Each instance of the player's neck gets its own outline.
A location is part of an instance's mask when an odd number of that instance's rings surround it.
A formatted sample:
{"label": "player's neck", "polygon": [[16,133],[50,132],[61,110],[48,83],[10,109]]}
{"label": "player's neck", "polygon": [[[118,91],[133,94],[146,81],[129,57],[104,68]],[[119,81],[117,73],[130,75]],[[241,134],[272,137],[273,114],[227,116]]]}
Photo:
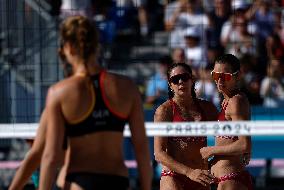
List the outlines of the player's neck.
{"label": "player's neck", "polygon": [[175,97],[173,98],[174,100],[179,106],[184,107],[190,107],[194,104],[194,100],[193,98],[188,96],[184,97],[182,97],[178,96],[180,97]]}

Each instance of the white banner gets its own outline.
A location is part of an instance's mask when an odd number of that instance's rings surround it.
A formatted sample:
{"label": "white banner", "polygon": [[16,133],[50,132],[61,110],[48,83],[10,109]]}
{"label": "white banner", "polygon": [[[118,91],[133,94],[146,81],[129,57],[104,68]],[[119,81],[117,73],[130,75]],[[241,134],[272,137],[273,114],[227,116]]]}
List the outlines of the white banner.
{"label": "white banner", "polygon": [[[146,122],[145,124],[147,131],[147,136],[151,137],[152,136],[208,136],[225,135],[238,136],[243,135],[247,136],[250,135],[284,135],[284,121],[272,120],[274,121],[244,121],[208,122],[160,122],[162,123]],[[0,124],[0,138],[18,138],[31,139],[35,137],[37,128],[38,128],[38,123],[16,123],[14,124]],[[124,131],[124,137],[129,137],[131,133],[127,124]]]}

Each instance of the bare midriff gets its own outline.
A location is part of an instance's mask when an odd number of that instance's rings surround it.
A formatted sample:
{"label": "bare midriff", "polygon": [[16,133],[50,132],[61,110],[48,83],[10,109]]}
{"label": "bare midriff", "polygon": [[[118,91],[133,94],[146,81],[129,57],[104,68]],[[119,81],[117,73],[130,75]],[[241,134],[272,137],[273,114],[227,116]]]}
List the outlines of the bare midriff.
{"label": "bare midriff", "polygon": [[[220,177],[234,172],[239,172],[244,170],[244,165],[241,161],[241,155],[223,156],[225,155],[215,155],[214,158],[211,169],[211,173],[216,177]],[[232,143],[233,140],[229,139],[218,139],[217,138],[216,143],[217,146],[224,145]]]}
{"label": "bare midriff", "polygon": [[[172,142],[168,142],[168,148],[167,152],[172,158],[181,163],[193,169],[207,169],[208,167],[206,163],[202,160],[202,157],[200,153],[200,149],[205,146],[206,146],[206,141],[204,142],[187,142],[182,148],[178,143],[180,142],[176,142],[170,141]],[[164,166],[163,165],[163,169],[166,170],[171,170]]]}
{"label": "bare midriff", "polygon": [[122,176],[128,176],[128,171],[126,166],[124,162],[123,149],[122,143],[123,139],[122,134],[113,132],[102,132],[83,136],[85,137],[72,138],[70,142],[72,148],[70,151],[71,157],[70,155],[69,165],[67,173],[78,172],[84,172],[99,173],[112,174]]}

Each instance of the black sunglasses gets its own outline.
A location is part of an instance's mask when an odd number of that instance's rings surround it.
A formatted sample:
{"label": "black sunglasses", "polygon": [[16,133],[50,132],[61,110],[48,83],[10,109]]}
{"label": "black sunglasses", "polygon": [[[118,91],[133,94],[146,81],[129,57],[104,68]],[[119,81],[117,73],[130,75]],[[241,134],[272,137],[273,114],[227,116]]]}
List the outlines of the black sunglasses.
{"label": "black sunglasses", "polygon": [[190,79],[192,79],[192,75],[191,75],[188,73],[182,73],[184,74],[180,74],[170,77],[169,81],[174,84],[178,84],[180,79],[181,80],[183,80],[181,81],[186,82]]}

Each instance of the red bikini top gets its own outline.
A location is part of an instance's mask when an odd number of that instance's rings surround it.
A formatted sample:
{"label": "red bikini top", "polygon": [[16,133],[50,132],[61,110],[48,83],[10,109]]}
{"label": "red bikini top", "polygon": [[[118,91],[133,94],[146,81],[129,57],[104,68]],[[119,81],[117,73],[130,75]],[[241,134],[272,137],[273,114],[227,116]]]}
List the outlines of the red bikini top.
{"label": "red bikini top", "polygon": [[[171,98],[170,101],[172,108],[173,118],[173,122],[183,122],[190,121],[192,120],[187,120],[182,117],[178,109],[178,106]],[[183,141],[184,142],[202,142],[207,141],[207,137],[203,137],[201,136],[195,137],[192,136],[188,137],[171,137],[170,139],[177,142]],[[201,108],[200,104],[196,101],[195,101],[197,106],[200,111],[201,115],[201,120],[199,121],[204,121],[206,120],[204,114],[203,110]]]}
{"label": "red bikini top", "polygon": [[[227,107],[228,103],[228,102],[225,104],[224,104],[221,110],[221,111],[218,116],[218,121],[227,121],[226,117],[225,116],[225,111]],[[237,136],[216,136],[217,138],[230,139],[235,141],[239,139],[238,138]]]}
{"label": "red bikini top", "polygon": [[218,121],[227,121],[226,117],[225,116],[225,111],[227,107],[228,103],[227,101],[226,105],[225,103],[223,107],[222,105],[222,108],[218,116]]}

